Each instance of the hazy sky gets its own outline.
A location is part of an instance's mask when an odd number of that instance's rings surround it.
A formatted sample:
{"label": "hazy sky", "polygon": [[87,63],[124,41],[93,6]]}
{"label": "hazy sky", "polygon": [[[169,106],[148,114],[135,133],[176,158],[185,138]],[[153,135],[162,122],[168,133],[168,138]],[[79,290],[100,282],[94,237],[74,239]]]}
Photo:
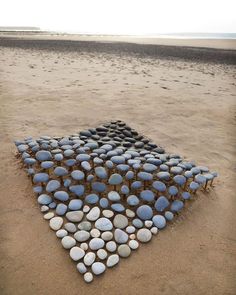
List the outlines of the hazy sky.
{"label": "hazy sky", "polygon": [[66,31],[66,30],[91,33],[130,34],[146,34],[180,32],[236,32],[236,20],[235,16],[236,6],[236,0],[134,0],[32,0],[0,0],[0,26],[37,26],[43,29]]}

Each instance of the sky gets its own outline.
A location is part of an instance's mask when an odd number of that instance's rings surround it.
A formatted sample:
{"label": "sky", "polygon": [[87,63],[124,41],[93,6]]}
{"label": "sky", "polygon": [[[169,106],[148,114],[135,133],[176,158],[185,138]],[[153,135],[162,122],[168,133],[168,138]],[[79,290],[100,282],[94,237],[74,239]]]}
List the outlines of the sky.
{"label": "sky", "polygon": [[44,30],[63,31],[86,33],[121,34],[138,34],[179,33],[183,32],[220,33],[226,32],[231,33],[236,33],[236,19],[235,15],[236,7],[236,0],[132,0],[0,0],[0,26],[34,26],[39,27]]}

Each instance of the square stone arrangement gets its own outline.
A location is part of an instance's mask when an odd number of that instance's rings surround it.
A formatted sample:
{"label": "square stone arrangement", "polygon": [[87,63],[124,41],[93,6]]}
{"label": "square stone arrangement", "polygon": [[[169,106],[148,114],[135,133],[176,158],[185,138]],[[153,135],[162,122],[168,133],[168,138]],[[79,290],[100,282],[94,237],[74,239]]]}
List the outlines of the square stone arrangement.
{"label": "square stone arrangement", "polygon": [[210,188],[217,173],[211,172],[204,166],[196,166],[194,162],[187,161],[176,154],[167,154],[165,150],[137,132],[122,121],[118,120],[65,137],[57,137],[43,136],[35,140],[31,138],[15,141],[19,156],[23,161],[26,171],[32,182],[34,191],[44,219],[48,220],[50,228],[55,232],[62,245],[69,253],[71,260],[75,262],[78,272],[84,276],[84,280],[88,283],[93,281],[94,275],[99,276],[109,268],[114,267],[119,264],[120,259],[129,257],[138,248],[140,243],[147,243],[161,230],[165,228],[183,208],[187,200],[194,197],[198,190],[206,191]]}

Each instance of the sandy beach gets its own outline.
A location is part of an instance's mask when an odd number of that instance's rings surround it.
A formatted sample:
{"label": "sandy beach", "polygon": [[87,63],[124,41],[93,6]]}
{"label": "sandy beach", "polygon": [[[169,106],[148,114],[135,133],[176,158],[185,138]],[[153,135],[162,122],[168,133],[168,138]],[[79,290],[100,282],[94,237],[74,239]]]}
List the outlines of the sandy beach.
{"label": "sandy beach", "polygon": [[[181,44],[166,40],[161,43],[149,44],[123,40],[116,42],[112,40],[72,40],[68,37],[62,38],[55,37],[4,36],[0,35],[0,132],[1,136],[0,155],[1,160],[0,179],[1,220],[0,227],[0,263],[1,267],[0,284],[0,293],[5,295],[52,294],[62,295],[68,293],[72,295],[133,294],[167,295],[174,294],[222,294],[233,295],[236,291],[235,275],[236,271],[236,214],[235,192],[236,166],[236,104],[235,41],[228,46],[218,41],[210,47],[207,42],[201,46],[196,41],[186,40]],[[148,244],[143,246],[128,259],[123,259],[117,268],[109,270],[93,284],[87,285],[76,270],[68,255],[39,212],[37,200],[32,191],[32,186],[15,154],[14,139],[21,139],[27,136],[37,137],[41,135],[60,136],[72,134],[86,128],[95,126],[113,119],[121,119],[141,133],[146,135],[169,152],[178,153],[199,164],[208,166],[220,175],[213,190],[206,194],[199,193],[195,200],[191,201],[179,217]]]}

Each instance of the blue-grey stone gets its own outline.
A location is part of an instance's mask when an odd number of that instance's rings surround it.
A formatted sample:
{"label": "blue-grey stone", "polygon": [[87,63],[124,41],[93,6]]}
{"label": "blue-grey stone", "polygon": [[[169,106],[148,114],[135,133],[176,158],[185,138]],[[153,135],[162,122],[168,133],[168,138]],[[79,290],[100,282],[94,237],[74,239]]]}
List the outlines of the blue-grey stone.
{"label": "blue-grey stone", "polygon": [[201,172],[201,170],[197,167],[193,167],[191,170],[191,171],[193,174],[194,175],[200,174]]}
{"label": "blue-grey stone", "polygon": [[[97,157],[96,156],[93,160],[93,161],[95,165],[100,165],[104,163],[102,162],[104,162],[102,158]],[[103,154],[101,154],[100,157],[102,157]]]}
{"label": "blue-grey stone", "polygon": [[216,172],[216,176],[213,175],[213,173],[208,173],[203,175],[205,176],[207,181],[211,180],[218,175],[217,174]]}
{"label": "blue-grey stone", "polygon": [[48,192],[52,192],[57,190],[60,186],[60,182],[56,180],[51,180],[47,183],[46,190]]}
{"label": "blue-grey stone", "polygon": [[121,188],[121,193],[126,195],[129,194],[130,191],[128,186],[126,185],[122,185]]}
{"label": "blue-grey stone", "polygon": [[23,152],[22,157],[22,159],[30,158],[30,154],[26,153],[28,152]]}
{"label": "blue-grey stone", "polygon": [[33,180],[34,183],[47,182],[49,179],[49,175],[46,173],[38,173],[34,175]]}
{"label": "blue-grey stone", "polygon": [[74,159],[69,159],[65,161],[65,165],[69,167],[71,167],[75,165],[76,164],[76,160]]}
{"label": "blue-grey stone", "polygon": [[68,174],[68,170],[66,168],[62,167],[56,167],[54,170],[54,174],[57,176],[64,176]]}
{"label": "blue-grey stone", "polygon": [[168,200],[165,196],[160,196],[155,203],[155,205],[154,205],[156,210],[161,212],[165,210],[169,205],[170,204]]}
{"label": "blue-grey stone", "polygon": [[105,164],[108,169],[112,169],[114,165],[112,161],[108,160],[105,162]]}
{"label": "blue-grey stone", "polygon": [[148,163],[146,163],[143,165],[143,169],[147,172],[154,172],[157,168],[154,164]]}
{"label": "blue-grey stone", "polygon": [[81,209],[83,205],[83,201],[79,199],[74,199],[70,201],[68,207],[70,210],[79,210]]}
{"label": "blue-grey stone", "polygon": [[166,219],[161,215],[157,215],[153,216],[152,220],[155,226],[159,229],[161,229],[165,227],[166,225]]}
{"label": "blue-grey stone", "polygon": [[118,193],[115,191],[110,191],[108,194],[108,199],[113,202],[118,201],[120,200],[120,196],[119,193]]}
{"label": "blue-grey stone", "polygon": [[133,226],[135,226],[137,228],[142,228],[143,227],[143,223],[140,219],[136,218],[135,219],[134,218],[132,222]]}
{"label": "blue-grey stone", "polygon": [[188,192],[186,191],[182,193],[182,195],[183,199],[187,200],[191,198],[191,194]]}
{"label": "blue-grey stone", "polygon": [[65,214],[67,211],[67,206],[65,204],[61,203],[59,203],[56,208],[56,214],[61,216]]}
{"label": "blue-grey stone", "polygon": [[125,162],[125,157],[121,156],[113,156],[112,158],[111,156],[111,161],[116,164],[124,164]]}
{"label": "blue-grey stone", "polygon": [[42,193],[43,189],[43,187],[41,186],[35,186],[33,189],[34,192],[38,194]]}
{"label": "blue-grey stone", "polygon": [[130,166],[126,164],[119,164],[118,166],[117,164],[117,168],[116,166],[117,170],[118,170],[122,172],[125,172],[129,170],[130,168]]}
{"label": "blue-grey stone", "polygon": [[85,202],[89,203],[90,204],[96,204],[98,202],[99,198],[97,194],[92,193],[92,194],[87,195],[85,198]]}
{"label": "blue-grey stone", "polygon": [[154,158],[150,158],[146,160],[146,162],[152,164],[156,166],[158,166],[162,164],[162,161],[159,159]]}
{"label": "blue-grey stone", "polygon": [[176,167],[171,167],[170,172],[175,175],[180,174],[184,171],[183,170],[181,167],[175,166]]}
{"label": "blue-grey stone", "polygon": [[83,195],[85,190],[84,185],[73,185],[69,187],[69,190],[77,196],[78,196],[78,197]]}
{"label": "blue-grey stone", "polygon": [[154,189],[158,191],[159,192],[165,192],[166,190],[166,186],[163,182],[159,181],[154,181],[152,185]]}
{"label": "blue-grey stone", "polygon": [[164,171],[165,172],[169,170],[169,168],[166,164],[162,164],[161,166],[160,164],[160,171]]}
{"label": "blue-grey stone", "polygon": [[134,195],[130,195],[127,199],[127,203],[131,206],[137,206],[139,203],[140,202],[138,197]]}
{"label": "blue-grey stone", "polygon": [[104,167],[95,167],[95,173],[97,176],[98,177],[101,179],[106,179],[107,177],[107,172]]}
{"label": "blue-grey stone", "polygon": [[113,226],[112,222],[107,218],[103,217],[98,219],[97,220],[95,223],[95,227],[99,230],[104,231],[108,231],[112,230]]}
{"label": "blue-grey stone", "polygon": [[114,148],[109,144],[105,144],[101,146],[101,148],[107,150],[105,151],[110,151]]}
{"label": "blue-grey stone", "polygon": [[55,198],[61,201],[67,201],[69,198],[69,196],[67,192],[63,191],[58,191],[54,193],[54,198]]}
{"label": "blue-grey stone", "polygon": [[66,157],[70,157],[74,154],[74,150],[70,149],[68,149],[64,151],[64,156]]}
{"label": "blue-grey stone", "polygon": [[114,203],[116,204],[112,204],[111,207],[114,211],[119,212],[123,212],[125,209],[123,205],[119,203]]}
{"label": "blue-grey stone", "polygon": [[206,183],[206,177],[204,176],[205,175],[199,174],[195,176],[194,181],[198,183],[198,184],[202,184]]}
{"label": "blue-grey stone", "polygon": [[146,205],[143,205],[139,207],[136,211],[137,216],[141,219],[144,220],[148,220],[152,218],[153,214],[152,208],[150,206]]}
{"label": "blue-grey stone", "polygon": [[45,194],[41,194],[38,198],[38,203],[42,205],[47,205],[51,203],[52,202],[52,198],[49,196]]}
{"label": "blue-grey stone", "polygon": [[75,180],[79,180],[77,181],[83,180],[85,176],[84,172],[83,172],[79,170],[74,170],[73,172],[72,170],[71,177]]}
{"label": "blue-grey stone", "polygon": [[63,183],[64,185],[64,187],[69,187],[71,184],[71,179],[67,178],[68,179],[65,179]]}
{"label": "blue-grey stone", "polygon": [[94,179],[94,175],[90,174],[91,175],[88,175],[86,179],[87,179],[88,182],[92,182]]}
{"label": "blue-grey stone", "polygon": [[[138,163],[132,165],[132,167],[133,169],[138,170],[141,168],[141,164],[136,164]],[[144,173],[144,172],[143,171],[143,173]]]}
{"label": "blue-grey stone", "polygon": [[184,174],[184,176],[188,179],[193,177],[193,173],[190,171],[185,171]]}
{"label": "blue-grey stone", "polygon": [[142,187],[142,182],[140,181],[134,181],[131,185],[131,189],[134,190],[136,190]]}
{"label": "blue-grey stone", "polygon": [[55,202],[52,202],[48,205],[50,209],[55,209],[57,205]]}
{"label": "blue-grey stone", "polygon": [[138,174],[138,178],[144,181],[151,181],[153,179],[153,175],[149,173],[145,172],[139,172]]}
{"label": "blue-grey stone", "polygon": [[178,194],[178,188],[175,186],[170,186],[168,189],[169,194],[172,196],[174,196]]}
{"label": "blue-grey stone", "polygon": [[76,160],[80,162],[87,161],[89,161],[91,157],[89,156],[91,155],[85,154],[80,154],[76,156]]}
{"label": "blue-grey stone", "polygon": [[41,163],[41,167],[44,169],[50,169],[52,166],[53,168],[54,162],[50,161],[44,161]]}
{"label": "blue-grey stone", "polygon": [[186,182],[186,178],[182,175],[176,175],[176,177],[175,175],[173,179],[174,181],[174,182],[180,186],[183,186]]}
{"label": "blue-grey stone", "polygon": [[184,207],[184,203],[182,201],[178,200],[174,200],[172,204],[171,205],[170,210],[174,212],[178,212],[179,211]]}
{"label": "blue-grey stone", "polygon": [[52,158],[52,156],[50,152],[49,151],[41,150],[42,151],[38,151],[35,156],[37,160],[41,161],[39,162],[51,160]]}
{"label": "blue-grey stone", "polygon": [[143,201],[152,202],[154,199],[154,193],[150,190],[143,190],[140,194],[141,199],[145,200]]}
{"label": "blue-grey stone", "polygon": [[24,161],[24,163],[30,166],[35,164],[36,162],[37,161],[33,158],[25,158]]}
{"label": "blue-grey stone", "polygon": [[29,149],[29,146],[25,144],[21,144],[17,146],[18,151],[21,153],[22,153]]}
{"label": "blue-grey stone", "polygon": [[27,169],[28,176],[29,175],[34,175],[35,174],[35,170],[32,168],[31,168]]}
{"label": "blue-grey stone", "polygon": [[60,161],[64,160],[63,159],[63,155],[61,154],[55,154],[54,159],[59,162]]}
{"label": "blue-grey stone", "polygon": [[115,241],[120,244],[124,244],[128,241],[128,237],[127,233],[120,229],[115,229],[114,234]]}
{"label": "blue-grey stone", "polygon": [[198,189],[200,185],[196,182],[194,181],[192,181],[189,186],[190,189],[194,191]]}
{"label": "blue-grey stone", "polygon": [[98,143],[96,142],[89,142],[85,144],[84,147],[88,147],[92,150],[98,148]]}
{"label": "blue-grey stone", "polygon": [[92,169],[92,168],[89,162],[85,161],[84,160],[81,164],[81,166],[84,170],[89,171]]}
{"label": "blue-grey stone", "polygon": [[93,182],[92,185],[92,190],[97,191],[95,192],[101,193],[105,191],[106,189],[106,185],[104,183],[100,182]]}
{"label": "blue-grey stone", "polygon": [[112,185],[118,185],[122,183],[123,179],[121,175],[116,173],[114,174],[112,174],[109,179],[109,184]]}
{"label": "blue-grey stone", "polygon": [[107,208],[109,205],[108,199],[104,198],[101,198],[99,202],[100,206],[103,208]]}
{"label": "blue-grey stone", "polygon": [[129,180],[133,179],[134,177],[134,172],[132,171],[128,171],[125,176],[126,179]]}
{"label": "blue-grey stone", "polygon": [[159,172],[158,171],[157,176],[160,180],[169,180],[170,178],[170,173],[166,172]]}
{"label": "blue-grey stone", "polygon": [[174,216],[174,214],[172,212],[168,211],[167,211],[166,210],[165,215],[166,220],[170,221],[173,220]]}

